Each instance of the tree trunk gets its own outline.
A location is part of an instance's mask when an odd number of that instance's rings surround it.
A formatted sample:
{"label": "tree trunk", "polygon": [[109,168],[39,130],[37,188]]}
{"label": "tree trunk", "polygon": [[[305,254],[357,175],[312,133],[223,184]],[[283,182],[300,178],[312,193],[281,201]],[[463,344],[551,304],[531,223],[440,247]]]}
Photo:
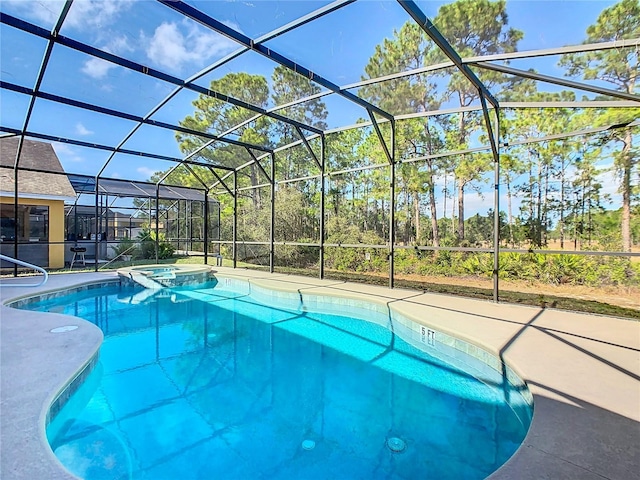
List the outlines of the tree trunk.
{"label": "tree trunk", "polygon": [[[261,208],[262,204],[260,190],[259,188],[255,188],[251,190],[252,192],[252,198],[254,207],[257,211]],[[258,185],[258,181],[257,168],[255,164],[251,164],[250,169],[251,183],[252,187]]]}
{"label": "tree trunk", "polygon": [[626,128],[624,136],[624,146],[621,152],[622,188],[622,215],[621,222],[622,250],[625,252],[631,252],[631,190],[632,158],[631,154],[632,142],[632,134],[630,128]]}
{"label": "tree trunk", "polygon": [[506,186],[507,188],[507,201],[508,219],[509,231],[510,243],[513,248],[514,245],[513,225],[512,204],[512,199],[511,186],[510,181],[507,180]]}
{"label": "tree trunk", "polygon": [[464,240],[464,189],[465,183],[459,180],[458,189],[458,212],[457,231],[457,235],[458,241]]}
{"label": "tree trunk", "polygon": [[404,231],[405,231],[403,240],[403,244],[407,245],[406,244],[411,241],[412,213],[411,211],[412,209],[408,187],[406,185],[403,189],[405,197],[405,227]]}
{"label": "tree trunk", "polygon": [[[451,223],[451,234],[454,238],[456,234],[455,229],[456,231],[455,224],[455,205],[456,207],[455,197],[452,196],[451,207],[451,216],[452,214]],[[455,191],[456,187],[456,179],[454,175],[452,191]]]}
{"label": "tree trunk", "polygon": [[542,166],[540,154],[536,155],[538,160],[537,165],[537,201],[536,224],[536,245],[539,249],[542,245],[542,181],[543,183],[542,174]]}
{"label": "tree trunk", "polygon": [[560,248],[564,249],[565,225],[565,204],[564,173],[564,169],[563,167],[561,176],[561,180],[560,205],[560,218],[559,222],[560,236]]}
{"label": "tree trunk", "polygon": [[415,219],[414,221],[415,229],[415,241],[418,242],[420,241],[420,227],[421,229],[420,220],[420,196],[416,191],[413,198],[414,215]]}
{"label": "tree trunk", "polygon": [[428,193],[431,221],[432,234],[433,242],[433,246],[439,247],[439,235],[437,219],[437,208],[434,185],[432,165],[431,162],[428,162],[428,167],[430,176],[429,181],[429,189]]}
{"label": "tree trunk", "polygon": [[544,191],[542,204],[543,206],[541,220],[542,241],[542,245],[547,245],[548,241],[547,233],[548,213],[549,183],[550,169],[548,164],[545,162],[543,163],[544,179]]}
{"label": "tree trunk", "polygon": [[445,228],[445,235],[446,237],[446,232],[447,226],[446,222],[447,206],[447,198],[448,194],[447,185],[447,180],[448,176],[446,170],[445,173],[444,177],[443,198],[443,218],[445,221],[443,224]]}

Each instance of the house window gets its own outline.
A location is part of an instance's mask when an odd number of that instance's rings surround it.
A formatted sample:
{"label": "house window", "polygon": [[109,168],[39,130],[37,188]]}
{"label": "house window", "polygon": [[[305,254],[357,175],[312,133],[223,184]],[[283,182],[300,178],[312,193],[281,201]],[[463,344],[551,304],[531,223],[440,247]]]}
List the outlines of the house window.
{"label": "house window", "polygon": [[[23,242],[47,242],[49,239],[49,207],[45,206],[25,205],[18,205],[18,241]],[[0,204],[0,241],[5,242],[14,241],[15,237],[15,206],[12,204]]]}

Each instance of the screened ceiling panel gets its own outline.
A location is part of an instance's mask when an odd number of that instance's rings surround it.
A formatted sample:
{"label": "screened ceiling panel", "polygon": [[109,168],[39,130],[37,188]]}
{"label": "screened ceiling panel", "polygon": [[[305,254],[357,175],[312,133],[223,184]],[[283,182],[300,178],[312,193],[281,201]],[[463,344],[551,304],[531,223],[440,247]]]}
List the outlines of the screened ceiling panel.
{"label": "screened ceiling panel", "polygon": [[[369,117],[365,108],[337,94],[330,94],[319,99],[326,109],[327,117],[323,120],[328,129],[342,127],[342,126],[355,124],[360,119],[368,119]],[[296,107],[290,107],[277,111],[284,115],[291,114],[287,112],[294,110]],[[305,102],[308,104],[312,102]]]}
{"label": "screened ceiling panel", "polygon": [[[522,71],[526,71],[533,68],[537,74],[543,75],[559,81],[577,82],[596,89],[600,88],[628,93],[628,85],[633,84],[632,79],[638,75],[638,47],[619,48],[604,50],[597,55],[611,62],[615,62],[619,65],[628,64],[628,68],[619,68],[612,71],[607,71],[603,68],[598,68],[598,65],[602,66],[602,62],[593,61],[593,53],[576,53],[564,55],[551,55],[535,58],[512,59],[508,61],[488,62],[488,65],[493,64],[503,65],[507,64],[508,67]],[[568,75],[570,67],[581,67],[576,70],[573,75]]]}
{"label": "screened ceiling panel", "polygon": [[[552,48],[583,43],[586,38],[586,28],[595,22],[601,11],[613,2],[596,0],[568,2],[561,0],[551,0],[542,2],[534,0],[507,1],[505,11],[501,12],[496,3],[491,11],[475,10],[472,18],[466,22],[461,22],[460,18],[467,15],[461,12],[453,2],[437,3],[430,0],[417,0],[416,4],[429,18],[441,34],[457,51],[463,57],[498,53],[508,51],[508,45],[516,45],[518,50],[526,50]],[[494,34],[482,37],[468,30],[481,25],[496,25],[495,20],[490,24],[488,19],[500,19],[501,13],[505,13],[508,24],[503,28],[499,37]],[[516,34],[512,36],[508,33],[511,28],[525,35]]]}
{"label": "screened ceiling panel", "polygon": [[[33,88],[36,82],[38,74],[47,45],[45,40],[12,27],[4,24],[0,24],[0,66],[2,73],[2,80],[14,84],[26,87]],[[20,48],[15,47],[20,44]]]}
{"label": "screened ceiling panel", "polygon": [[83,175],[73,174],[67,174],[68,179],[77,194],[91,193],[95,192],[95,183],[96,185],[95,177]]}
{"label": "screened ceiling panel", "polygon": [[0,117],[2,127],[21,130],[23,127],[30,101],[30,96],[3,89],[0,89]]}
{"label": "screened ceiling panel", "polygon": [[[134,127],[135,122],[116,117],[108,116],[95,112],[66,105],[42,99],[36,99],[35,106],[28,128],[31,131],[77,140],[105,145],[115,145]],[[59,120],[64,118],[64,122]]]}
{"label": "screened ceiling panel", "polygon": [[[192,129],[204,132],[217,136],[222,136],[237,139],[238,134],[247,128],[265,128],[265,120],[258,119],[264,114],[250,109],[224,102],[205,95],[201,95],[190,90],[182,89],[175,95],[161,108],[150,117],[153,120],[167,123],[178,126],[183,125]],[[250,143],[265,147],[269,146],[267,142],[260,142],[258,138],[252,138]],[[271,119],[270,123],[284,123],[279,120]],[[211,108],[211,114],[204,115]],[[239,129],[233,128],[240,125]]]}
{"label": "screened ceiling panel", "polygon": [[[327,78],[340,85],[359,81],[365,74],[364,67],[374,52],[372,46],[393,35],[394,28],[408,20],[407,14],[397,2],[371,1],[351,3],[338,10],[266,42],[265,46],[287,56],[315,73]],[[403,69],[399,65],[398,70]],[[308,54],[313,51],[313,55]]]}
{"label": "screened ceiling panel", "polygon": [[107,178],[105,179],[100,179],[98,183],[98,189],[101,193],[115,196],[138,197],[155,197],[156,189],[155,185],[146,183],[116,180]]}
{"label": "screened ceiling panel", "polygon": [[[495,92],[496,96],[500,102],[528,101],[532,102],[549,101],[591,101],[624,102],[626,101],[620,98],[595,92],[587,91],[582,89],[572,88],[543,81],[529,80],[531,79],[523,80],[519,77],[511,75],[504,75],[514,86],[513,88]],[[633,102],[626,102],[632,104]]]}
{"label": "screened ceiling panel", "polygon": [[[168,95],[178,88],[174,86],[166,96],[158,101],[156,106],[163,102],[163,105],[151,115],[150,119],[162,122],[177,125],[189,115],[193,115],[195,108],[193,104],[199,97],[198,93],[188,89],[184,88],[179,89],[173,96],[167,100]],[[192,125],[193,129],[200,130],[203,128]],[[152,109],[151,107],[145,114],[151,113]]]}
{"label": "screened ceiling panel", "polygon": [[206,0],[191,0],[186,2],[199,10],[254,39],[283,26],[297,19],[333,2],[330,1],[321,1],[307,0],[303,2],[298,2],[286,0],[281,1],[233,2],[213,2]]}
{"label": "screened ceiling panel", "polygon": [[169,186],[161,185],[159,189],[159,194],[160,198],[169,199],[182,199],[189,200],[204,201],[204,191],[200,190],[195,190],[191,188],[186,188],[175,186]]}
{"label": "screened ceiling panel", "polygon": [[251,150],[262,153],[264,149],[269,150],[276,144],[281,132],[283,128],[293,129],[289,124],[265,116],[261,116],[252,121],[241,122],[239,127],[232,131],[228,130],[224,138],[236,140],[240,142],[250,143],[253,146],[262,148],[263,150],[259,150],[255,148]]}
{"label": "screened ceiling panel", "polygon": [[270,109],[324,90],[322,86],[262,55],[251,50],[243,54],[195,81],[196,84],[242,101],[262,109]]}
{"label": "screened ceiling panel", "polygon": [[274,105],[269,93],[268,84],[271,80],[274,70],[279,64],[262,55],[253,51],[248,51],[197,79],[194,83],[201,86],[244,101],[252,105],[263,108]]}
{"label": "screened ceiling panel", "polygon": [[[449,67],[421,73],[406,75],[391,75],[389,79],[379,82],[365,84],[361,87],[349,89],[354,93],[394,115],[403,115],[441,109],[448,109],[477,104],[480,102],[477,88],[455,67]],[[455,88],[455,93],[451,93]]]}
{"label": "screened ceiling panel", "polygon": [[[97,175],[104,163],[110,155],[110,151],[59,142],[52,142],[54,150],[65,172],[73,174],[84,174],[92,176]],[[36,138],[35,140],[43,141]]]}
{"label": "screened ceiling panel", "polygon": [[97,48],[129,59],[139,63],[179,77],[186,77],[198,71],[235,48],[234,44],[226,38],[201,26],[157,2],[126,2],[74,2],[67,21],[63,24],[61,33]]}
{"label": "screened ceiling panel", "polygon": [[146,157],[118,152],[114,154],[104,169],[102,175],[106,177],[138,180],[145,181],[150,179],[154,173],[167,170],[175,166],[177,162]]}
{"label": "screened ceiling panel", "polygon": [[125,149],[171,157],[180,158],[185,157],[181,151],[178,142],[177,143],[174,130],[143,124],[135,132],[124,144],[121,148]]}
{"label": "screened ceiling panel", "polygon": [[[587,40],[586,31],[589,25],[594,24],[602,11],[613,4],[614,2],[596,0],[567,2],[559,0],[540,2],[535,0],[517,1],[518,2],[508,1],[506,9],[510,26],[524,32],[524,37],[518,44],[518,50],[524,50],[543,49],[561,47],[567,45],[579,45]],[[530,21],[537,18],[543,18],[545,21]]]}
{"label": "screened ceiling panel", "polygon": [[[123,197],[156,198],[156,185],[148,183],[114,179],[110,178],[101,178],[98,182],[98,191],[103,194],[113,196]],[[171,186],[160,186],[158,190],[159,197],[164,199],[183,200],[204,200],[204,190]],[[68,179],[75,190],[77,194],[89,194],[95,192],[96,185],[96,181],[94,177],[79,175],[68,175]]]}
{"label": "screened ceiling panel", "polygon": [[[56,45],[48,64],[41,88],[43,92],[57,95],[137,116],[143,116],[158,104],[174,89],[173,85],[143,74],[63,46]],[[74,79],[73,83],[68,81],[70,74]],[[127,101],[132,97],[136,98],[136,102]]]}
{"label": "screened ceiling panel", "polygon": [[26,20],[48,31],[52,30],[56,23],[62,10],[64,4],[64,0],[49,0],[45,1],[39,0],[4,0],[2,3],[2,11],[18,18]]}
{"label": "screened ceiling panel", "polygon": [[214,166],[224,166],[234,168],[236,168],[251,160],[252,158],[245,148],[240,146],[227,144],[215,143],[201,151],[201,152],[193,157],[199,161]]}
{"label": "screened ceiling panel", "polygon": [[[252,145],[256,156],[265,148],[279,147],[299,140],[296,123],[327,131],[371,120],[368,108],[373,111],[388,145],[391,135],[386,113],[404,118],[439,109],[450,111],[476,109],[464,117],[475,119],[467,143],[477,143],[484,132],[478,89],[485,88],[502,102],[586,101],[603,100],[622,108],[638,100],[637,89],[623,101],[605,89],[622,89],[621,82],[611,82],[600,72],[597,80],[568,77],[567,65],[559,64],[562,55],[549,51],[536,58],[488,59],[500,69],[488,70],[473,62],[464,67],[478,78],[470,80],[452,66],[448,56],[467,58],[511,52],[629,39],[631,32],[588,39],[587,30],[615,1],[567,2],[510,1],[493,3],[490,11],[458,12],[463,2],[446,3],[420,0],[415,4],[392,1],[302,1],[219,2],[190,0],[185,4],[153,1],[74,1],[65,18],[50,57],[44,57],[49,36],[62,11],[63,1],[2,1],[1,45],[0,129],[12,133],[24,129],[42,141],[54,141],[65,170],[96,175],[108,161],[103,175],[148,179],[154,172],[172,168],[180,158],[234,169],[251,160],[251,155],[238,142]],[[352,134],[361,137],[356,156],[335,154],[335,165],[343,165],[348,157],[356,167],[372,162],[386,162],[375,129],[367,127]],[[180,13],[180,9],[198,8],[205,24],[207,15],[244,37],[263,42],[266,52],[253,51]],[[606,51],[626,61],[630,78],[637,74],[637,43]],[[429,17],[440,35],[450,42],[452,50],[437,48],[414,18]],[[25,125],[30,98],[41,64],[46,68],[31,117]],[[288,154],[295,165],[288,172],[304,172],[304,145],[298,145]],[[123,67],[88,54],[93,48],[122,57]],[[181,121],[187,130],[225,136],[230,142],[212,141],[204,135],[174,131]],[[454,113],[433,121],[450,129],[460,126]],[[205,95],[204,88],[230,97],[231,103]],[[150,122],[163,123],[162,128],[137,121],[153,111]],[[199,74],[192,88],[177,89]],[[305,136],[314,136],[313,129],[303,128]],[[557,78],[555,83],[544,81],[543,75]],[[12,17],[34,24],[21,26]],[[114,155],[111,151],[122,143],[122,151]],[[400,76],[417,68],[429,70]],[[384,78],[376,84],[361,79]],[[75,102],[86,103],[86,108],[68,105]],[[269,118],[255,116],[269,109]],[[533,67],[539,74],[525,73]]]}
{"label": "screened ceiling panel", "polygon": [[366,84],[358,88],[352,88],[350,91],[394,115],[401,115],[437,109],[442,105],[455,104],[455,99],[447,99],[446,93],[452,74],[457,73],[456,69],[452,67],[447,69],[401,76],[393,76],[389,79],[371,84]]}

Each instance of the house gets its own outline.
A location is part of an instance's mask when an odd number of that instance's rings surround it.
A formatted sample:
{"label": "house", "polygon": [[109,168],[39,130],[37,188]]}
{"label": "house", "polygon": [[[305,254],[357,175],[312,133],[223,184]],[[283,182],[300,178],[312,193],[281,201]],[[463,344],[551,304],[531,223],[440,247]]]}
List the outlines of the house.
{"label": "house", "polygon": [[[14,165],[19,143],[19,137],[0,137],[0,253],[13,257],[16,238],[16,218],[17,227],[18,257],[22,260],[47,268],[64,268],[65,241],[65,201],[73,202],[76,197],[76,192],[69,181],[51,144],[24,139],[18,167],[28,170],[18,170],[18,195],[17,216],[15,206],[15,188]],[[9,267],[8,263],[3,263],[2,267]]]}

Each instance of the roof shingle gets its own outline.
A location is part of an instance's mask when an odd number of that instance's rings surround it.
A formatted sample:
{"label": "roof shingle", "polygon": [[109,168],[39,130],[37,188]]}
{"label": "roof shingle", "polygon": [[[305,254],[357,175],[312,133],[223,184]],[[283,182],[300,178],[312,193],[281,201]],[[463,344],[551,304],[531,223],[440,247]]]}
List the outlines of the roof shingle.
{"label": "roof shingle", "polygon": [[[27,171],[18,171],[18,188],[20,194],[28,194],[71,197],[75,197],[75,192],[69,181],[51,144],[25,139],[23,145],[18,168],[25,168],[41,170],[54,173],[47,173]],[[13,168],[18,147],[18,137],[0,138],[0,190],[6,192],[14,192],[14,172]]]}

